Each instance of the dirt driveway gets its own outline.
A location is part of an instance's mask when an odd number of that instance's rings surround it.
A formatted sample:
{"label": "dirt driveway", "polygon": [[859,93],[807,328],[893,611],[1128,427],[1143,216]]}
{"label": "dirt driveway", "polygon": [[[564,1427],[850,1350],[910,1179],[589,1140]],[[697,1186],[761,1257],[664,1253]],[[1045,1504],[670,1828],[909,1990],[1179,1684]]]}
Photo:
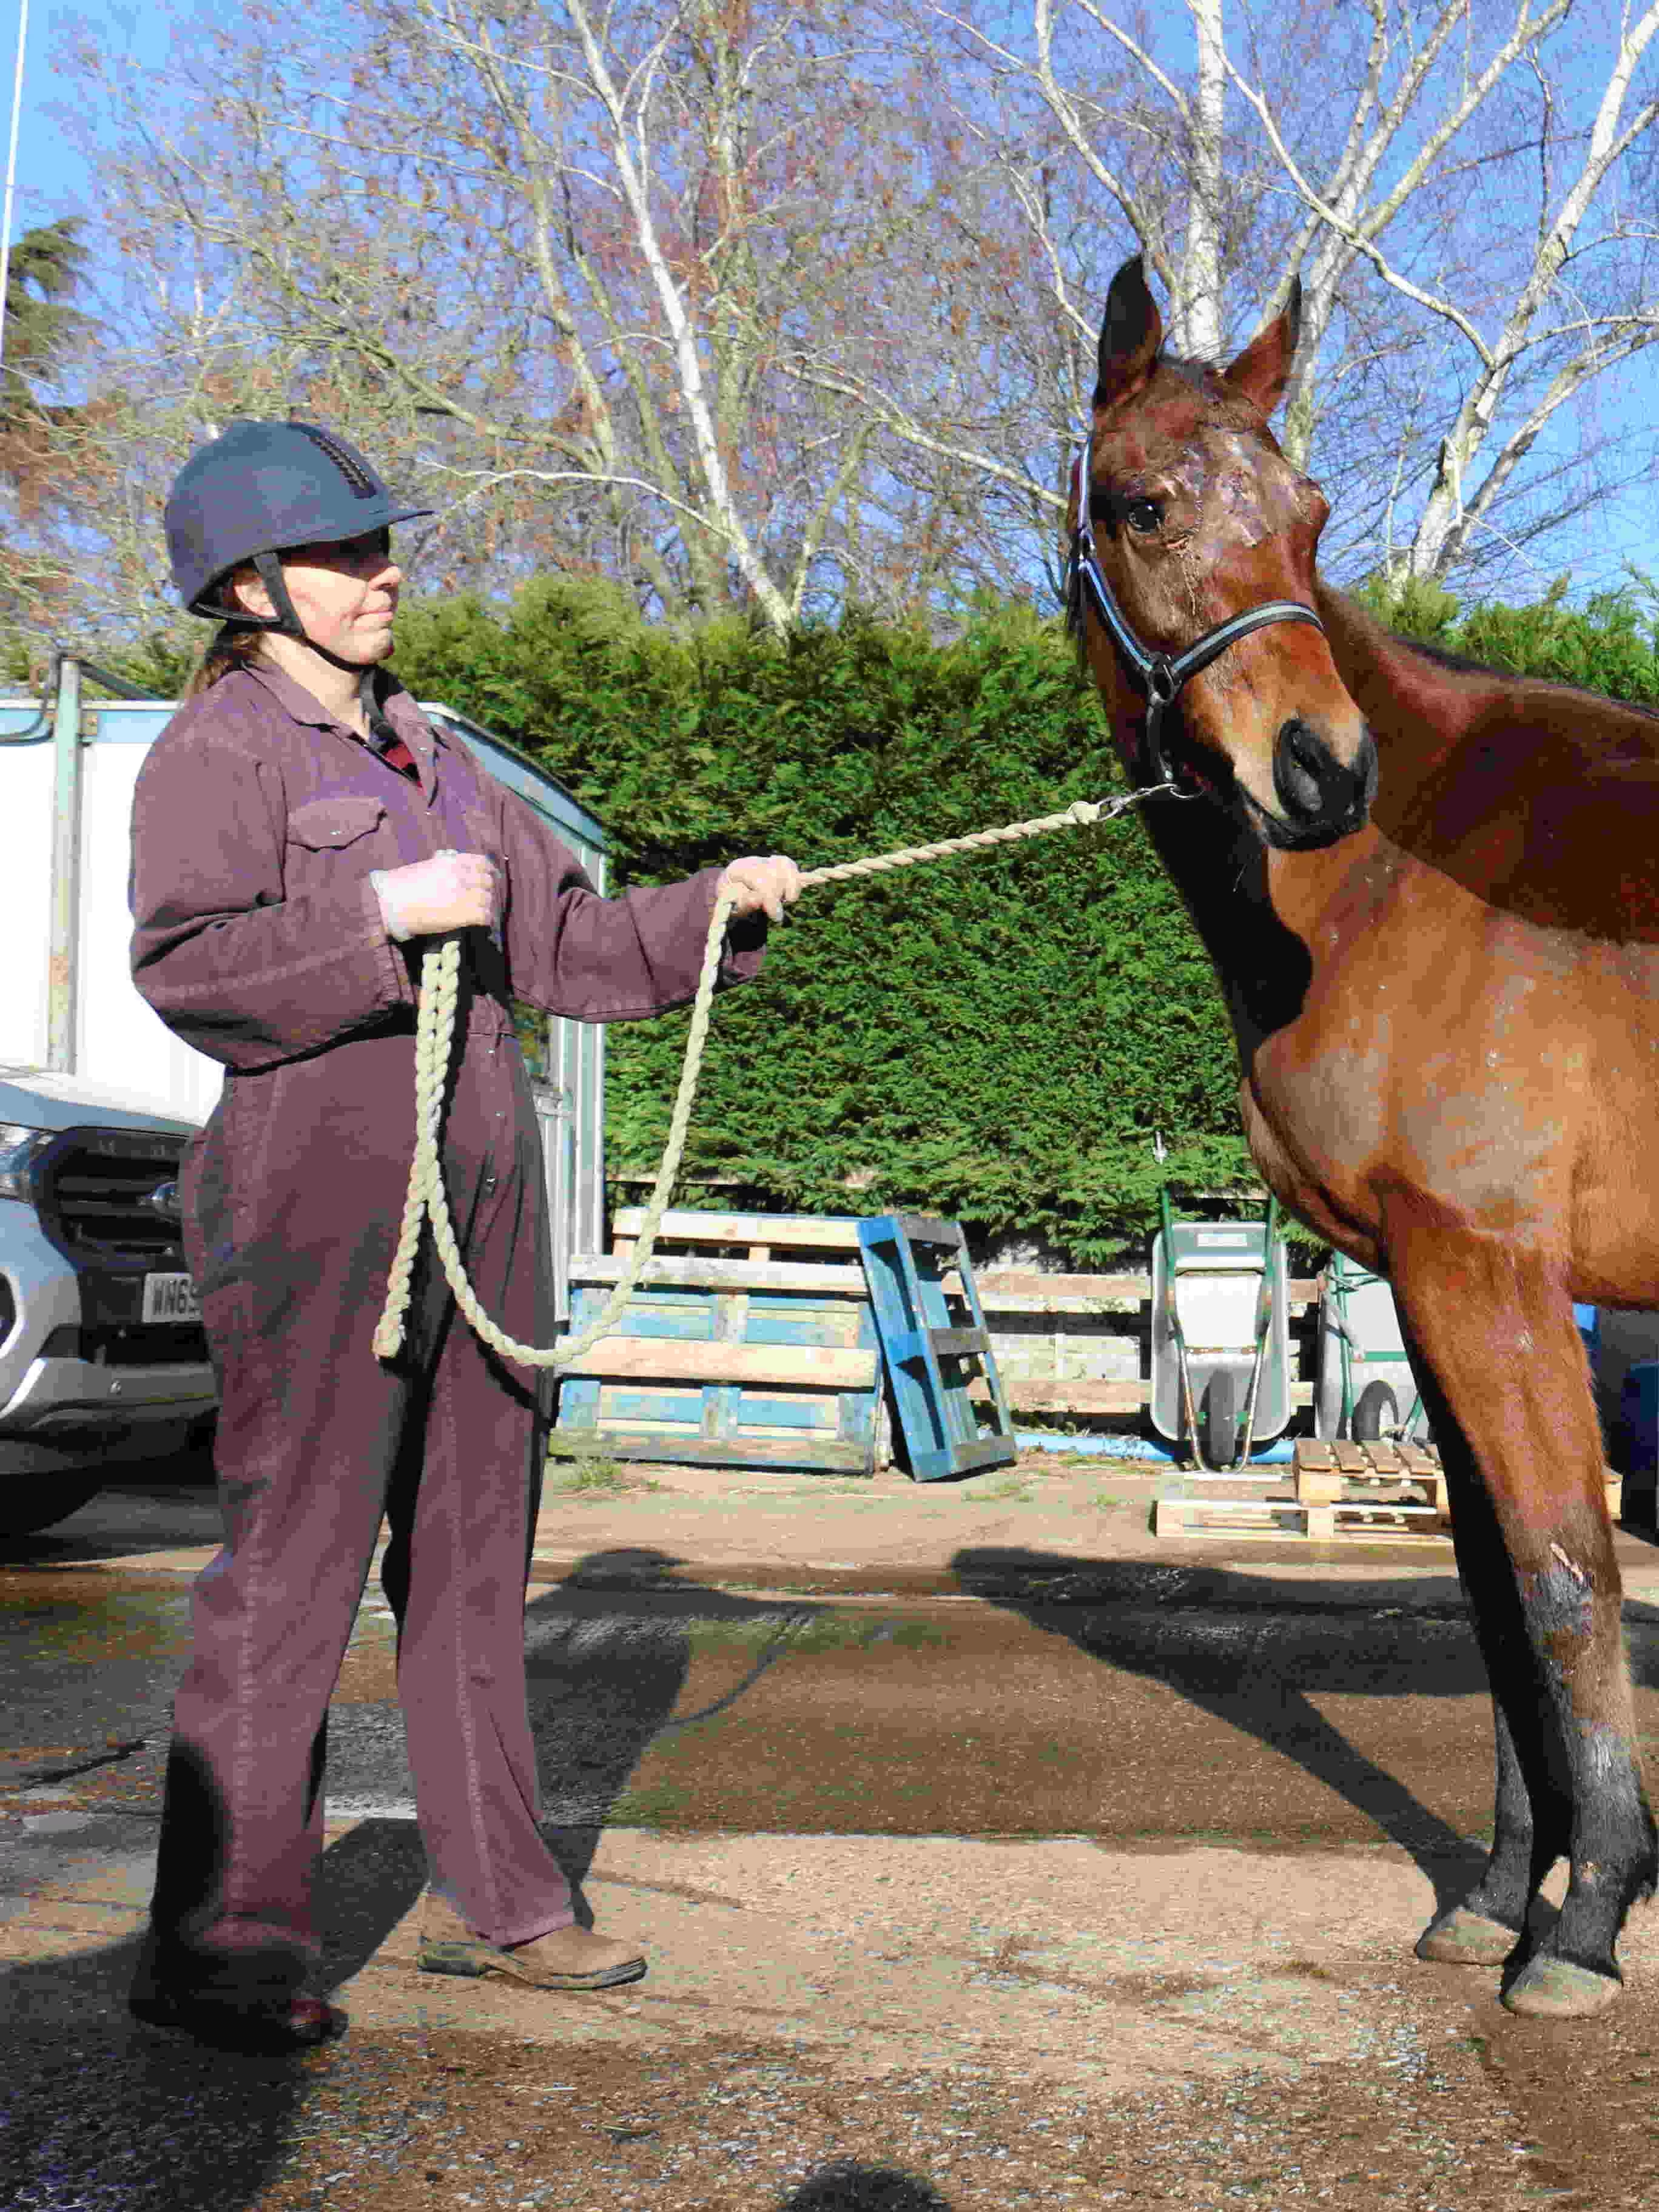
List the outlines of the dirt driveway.
{"label": "dirt driveway", "polygon": [[[336,1818],[323,1868],[330,1975],[353,2020],[342,2045],[288,2064],[209,2057],[128,2026],[120,2002],[152,1851],[160,1740],[69,1781],[27,1780],[0,1800],[22,1868],[0,1923],[0,2008],[10,2054],[0,2161],[14,2203],[60,2212],[482,2206],[989,2212],[1010,2206],[1595,2207],[1651,2203],[1659,2046],[1659,1915],[1638,1911],[1623,1951],[1631,1988],[1610,2015],[1574,2028],[1539,2027],[1501,2011],[1493,1973],[1419,1966],[1409,1944],[1437,1899],[1465,1880],[1488,1813],[1489,1712],[1445,1551],[1155,1545],[1146,1530],[1151,1474],[1040,1461],[960,1486],[780,1485],[669,1471],[556,1488],[543,1515],[528,1616],[532,1709],[555,1841],[600,1923],[641,1939],[653,1961],[645,1983],[599,1997],[529,1996],[415,1972],[410,1917],[422,1875],[392,1698],[390,1624],[371,1587],[330,1729]],[[72,1536],[0,1579],[0,1598],[55,1625],[12,1642],[20,1708],[42,1727],[56,1676],[94,1657],[70,1615],[99,1604],[125,1625],[133,1741],[178,1658],[190,1545],[76,1552]],[[1641,1724],[1659,1736],[1659,1554],[1625,1539]]]}

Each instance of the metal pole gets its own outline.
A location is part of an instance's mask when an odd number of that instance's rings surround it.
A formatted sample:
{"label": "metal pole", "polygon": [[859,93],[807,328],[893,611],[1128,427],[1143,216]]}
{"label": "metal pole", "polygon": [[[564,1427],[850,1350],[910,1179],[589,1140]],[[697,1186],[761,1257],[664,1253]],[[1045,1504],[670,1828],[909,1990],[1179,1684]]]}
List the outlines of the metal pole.
{"label": "metal pole", "polygon": [[73,1073],[76,1060],[77,974],[82,795],[81,719],[81,668],[76,660],[65,657],[59,673],[53,731],[55,763],[50,952],[49,956],[47,1067],[55,1072]]}
{"label": "metal pole", "polygon": [[1256,1342],[1247,1399],[1243,1449],[1237,1465],[1247,1468],[1254,1442],[1254,1426],[1267,1337],[1275,1312],[1272,1293],[1275,1279],[1274,1255],[1277,1207],[1276,1195],[1269,1194],[1265,1226],[1263,1272],[1255,1317]]}
{"label": "metal pole", "polygon": [[1160,1185],[1159,1194],[1163,1233],[1165,1309],[1168,1328],[1176,1348],[1180,1397],[1176,1426],[1179,1431],[1181,1414],[1184,1414],[1197,1472],[1208,1472],[1199,1430],[1192,1390],[1187,1348],[1176,1298],[1171,1214],[1166,1185]]}
{"label": "metal pole", "polygon": [[15,171],[19,137],[29,0],[20,0],[14,91],[3,208],[0,214],[0,366],[3,366]]}

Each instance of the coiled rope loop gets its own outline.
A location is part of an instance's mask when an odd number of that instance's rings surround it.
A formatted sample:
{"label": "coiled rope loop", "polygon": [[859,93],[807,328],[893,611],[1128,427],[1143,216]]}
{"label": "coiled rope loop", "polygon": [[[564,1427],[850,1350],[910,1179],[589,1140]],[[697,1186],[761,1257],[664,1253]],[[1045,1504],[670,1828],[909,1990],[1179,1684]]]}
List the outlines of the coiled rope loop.
{"label": "coiled rope loop", "polygon": [[[459,978],[460,937],[454,933],[428,945],[423,956],[416,1048],[416,1141],[398,1245],[388,1277],[386,1303],[372,1345],[378,1358],[392,1359],[401,1348],[412,1275],[423,1218],[430,1217],[435,1249],[460,1310],[478,1336],[500,1354],[532,1368],[568,1367],[609,1331],[633,1295],[648,1261],[678,1173],[702,1063],[725,935],[736,895],[728,890],[719,895],[711,918],[667,1143],[630,1263],[595,1322],[578,1338],[541,1348],[520,1344],[501,1330],[485,1313],[467,1279],[449,1212],[441,1170],[441,1141],[443,1092],[452,1051]],[[1111,802],[1078,802],[1061,812],[960,837],[808,871],[799,878],[803,886],[869,876],[1112,817],[1146,798],[1176,787],[1170,782],[1146,786]]]}

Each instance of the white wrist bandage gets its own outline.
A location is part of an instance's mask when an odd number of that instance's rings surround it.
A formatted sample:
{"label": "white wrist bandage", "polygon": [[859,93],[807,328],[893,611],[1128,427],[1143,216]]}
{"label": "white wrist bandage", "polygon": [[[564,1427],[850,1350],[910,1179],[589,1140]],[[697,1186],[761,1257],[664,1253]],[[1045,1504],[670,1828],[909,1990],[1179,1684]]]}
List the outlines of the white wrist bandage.
{"label": "white wrist bandage", "polygon": [[411,933],[403,924],[403,910],[386,870],[376,870],[370,872],[368,880],[375,893],[387,933],[395,941],[406,942]]}

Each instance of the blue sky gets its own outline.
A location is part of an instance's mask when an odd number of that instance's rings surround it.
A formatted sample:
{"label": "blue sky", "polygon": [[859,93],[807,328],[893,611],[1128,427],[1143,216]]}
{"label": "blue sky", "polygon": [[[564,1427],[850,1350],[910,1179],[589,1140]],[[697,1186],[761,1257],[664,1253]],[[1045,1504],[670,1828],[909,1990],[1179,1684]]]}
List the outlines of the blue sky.
{"label": "blue sky", "polygon": [[[52,70],[53,52],[78,27],[94,31],[105,46],[143,68],[165,64],[174,29],[186,24],[194,10],[188,0],[31,0],[18,165],[15,230],[75,212],[83,203],[89,185],[85,161],[54,123],[53,112],[64,98],[64,82]],[[1626,562],[1659,577],[1659,483],[1646,473],[1659,446],[1659,346],[1598,388],[1591,403],[1601,424],[1623,437],[1633,482],[1596,510],[1592,520],[1557,537],[1531,580],[1540,589],[1562,569],[1571,573],[1574,597],[1620,582]],[[0,0],[0,101],[8,126],[21,0]],[[1504,594],[1517,600],[1531,595],[1519,575]]]}
{"label": "blue sky", "polygon": [[[186,8],[154,4],[154,0],[31,0],[18,155],[16,229],[73,212],[87,191],[86,165],[66,143],[51,112],[64,98],[64,83],[51,69],[54,49],[76,24],[93,29],[109,48],[149,67],[166,61],[173,24],[188,18]],[[21,10],[18,0],[0,0],[0,19],[3,19],[3,101],[5,125],[9,130],[18,28]]]}

